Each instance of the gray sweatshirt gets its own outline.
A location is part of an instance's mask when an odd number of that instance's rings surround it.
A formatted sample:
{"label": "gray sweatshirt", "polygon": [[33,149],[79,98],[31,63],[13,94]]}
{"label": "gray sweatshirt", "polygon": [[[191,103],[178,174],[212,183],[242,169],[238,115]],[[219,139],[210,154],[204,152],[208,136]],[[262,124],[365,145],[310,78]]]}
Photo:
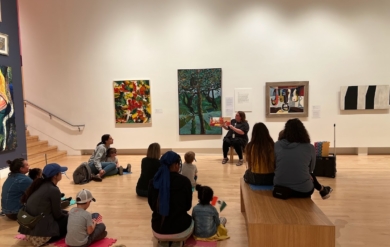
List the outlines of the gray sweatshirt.
{"label": "gray sweatshirt", "polygon": [[98,145],[90,158],[88,163],[94,165],[99,172],[102,168],[101,162],[105,162],[106,160],[106,149],[105,144],[101,144],[99,145]]}
{"label": "gray sweatshirt", "polygon": [[274,185],[278,185],[287,187],[293,190],[300,192],[307,192],[311,191],[314,187],[311,177],[310,173],[314,170],[316,157],[315,154],[315,149],[313,145],[309,143],[291,143],[284,139],[275,143],[275,150],[274,148],[276,166],[275,170]]}

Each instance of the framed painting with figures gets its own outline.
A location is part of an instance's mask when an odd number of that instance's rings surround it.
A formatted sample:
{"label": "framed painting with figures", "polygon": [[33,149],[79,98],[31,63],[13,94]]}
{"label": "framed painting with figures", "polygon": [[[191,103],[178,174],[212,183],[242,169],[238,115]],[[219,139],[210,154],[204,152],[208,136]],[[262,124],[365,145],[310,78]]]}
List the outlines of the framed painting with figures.
{"label": "framed painting with figures", "polygon": [[279,117],[308,117],[308,111],[309,81],[287,81],[285,82],[266,82],[266,117],[274,118]]}

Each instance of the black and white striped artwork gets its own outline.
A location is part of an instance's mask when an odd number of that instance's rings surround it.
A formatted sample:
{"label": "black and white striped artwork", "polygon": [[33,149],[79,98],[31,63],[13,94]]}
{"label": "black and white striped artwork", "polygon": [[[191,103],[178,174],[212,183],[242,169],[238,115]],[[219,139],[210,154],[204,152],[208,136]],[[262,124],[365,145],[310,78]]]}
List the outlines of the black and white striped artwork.
{"label": "black and white striped artwork", "polygon": [[389,109],[389,99],[390,89],[389,85],[367,85],[363,86],[345,86],[341,87],[340,96],[340,110],[361,110],[384,109]]}

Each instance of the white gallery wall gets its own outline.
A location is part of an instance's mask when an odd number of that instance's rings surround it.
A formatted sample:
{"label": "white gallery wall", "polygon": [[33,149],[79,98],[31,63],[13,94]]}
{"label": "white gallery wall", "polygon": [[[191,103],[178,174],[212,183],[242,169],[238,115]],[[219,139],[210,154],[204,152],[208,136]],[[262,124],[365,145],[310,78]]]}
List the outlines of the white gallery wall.
{"label": "white gallery wall", "polygon": [[[188,0],[141,1],[131,0],[19,0],[25,98],[72,123],[86,125],[82,132],[73,131],[29,106],[26,110],[26,120],[30,130],[70,151],[86,149],[93,149],[102,134],[109,133],[114,137],[114,147],[122,149],[144,149],[152,142],[159,142],[162,147],[176,149],[221,148],[223,136],[179,136],[178,122],[177,69],[222,68],[223,107],[225,97],[234,97],[234,88],[253,88],[253,112],[246,112],[250,125],[260,121],[265,122],[274,138],[282,128],[286,119],[265,119],[265,82],[308,80],[310,84],[309,93],[309,117],[303,119],[313,141],[333,140],[333,124],[337,123],[337,146],[342,147],[390,147],[390,116],[388,110],[374,111],[339,112],[339,86],[377,84],[390,84],[390,1],[339,0],[321,1],[297,0],[243,0],[239,1],[227,0],[202,1]],[[139,125],[116,125],[114,111],[113,80],[150,79],[152,99],[152,124],[147,126]],[[320,118],[313,118],[312,106],[321,106]]]}

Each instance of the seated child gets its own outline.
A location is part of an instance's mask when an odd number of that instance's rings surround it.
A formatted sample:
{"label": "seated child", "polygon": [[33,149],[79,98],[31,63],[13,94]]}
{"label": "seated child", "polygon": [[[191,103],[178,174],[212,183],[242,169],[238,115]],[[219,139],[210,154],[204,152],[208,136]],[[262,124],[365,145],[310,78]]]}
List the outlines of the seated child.
{"label": "seated child", "polygon": [[225,227],[227,221],[225,217],[219,217],[219,214],[216,208],[210,204],[213,198],[213,191],[210,187],[197,184],[195,189],[198,191],[198,195],[199,203],[193,208],[192,215],[194,222],[194,230],[193,235],[196,240],[223,240],[229,238],[227,235],[227,231]]}
{"label": "seated child", "polygon": [[28,175],[33,181],[38,178],[42,178],[42,169],[38,168],[32,168],[34,169],[29,169]]}
{"label": "seated child", "polygon": [[[39,178],[40,180],[42,177],[42,169],[38,168],[32,168],[34,169],[29,169],[28,175],[34,182],[34,180]],[[65,209],[66,208],[70,205],[70,200],[71,202],[72,197],[70,197],[61,200],[61,209]],[[61,193],[61,198],[62,198],[66,195],[63,193]]]}
{"label": "seated child", "polygon": [[108,148],[106,154],[106,162],[112,162],[116,164],[116,168],[118,169],[118,173],[119,175],[123,175],[123,172],[126,172],[131,173],[131,164],[127,164],[127,168],[125,169],[121,166],[120,166],[117,157],[116,159],[117,154],[117,150],[114,148]]}
{"label": "seated child", "polygon": [[93,217],[87,210],[90,205],[91,201],[97,201],[93,197],[90,191],[83,189],[78,193],[76,197],[77,207],[72,208],[69,212],[68,222],[67,229],[67,234],[65,240],[66,244],[71,247],[88,247],[94,242],[104,239],[107,235],[106,226]]}
{"label": "seated child", "polygon": [[185,162],[182,166],[182,170],[181,173],[182,175],[187,177],[190,180],[194,191],[194,187],[196,186],[197,174],[198,173],[196,165],[194,165],[192,164],[195,159],[195,153],[191,151],[185,153]]}

